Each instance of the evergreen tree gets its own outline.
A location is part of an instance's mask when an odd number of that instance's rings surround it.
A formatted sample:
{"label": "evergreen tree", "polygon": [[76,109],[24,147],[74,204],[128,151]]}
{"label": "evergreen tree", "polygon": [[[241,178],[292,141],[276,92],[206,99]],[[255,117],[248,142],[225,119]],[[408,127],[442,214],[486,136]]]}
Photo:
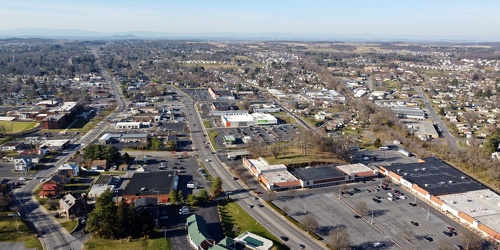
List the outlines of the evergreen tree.
{"label": "evergreen tree", "polygon": [[222,189],[222,181],[220,177],[216,177],[212,184],[211,189],[211,193],[212,197],[216,197],[221,193]]}
{"label": "evergreen tree", "polygon": [[196,206],[198,202],[198,198],[193,194],[190,194],[187,196],[186,203],[191,206]]}
{"label": "evergreen tree", "polygon": [[108,239],[115,237],[116,223],[116,209],[115,204],[113,200],[113,195],[109,188],[100,195],[96,201],[94,210],[90,214],[87,223],[87,229],[94,237]]}
{"label": "evergreen tree", "polygon": [[184,203],[185,199],[184,201],[184,198],[182,190],[179,190],[177,194],[178,199],[179,203],[182,203],[180,204]]}
{"label": "evergreen tree", "polygon": [[177,204],[179,203],[179,199],[178,192],[176,190],[172,189],[169,194],[170,202],[173,204]]}
{"label": "evergreen tree", "polygon": [[378,148],[381,147],[381,139],[380,138],[376,138],[374,142],[374,147]]}
{"label": "evergreen tree", "polygon": [[199,193],[198,194],[198,202],[201,203],[207,202],[209,200],[209,196],[207,191],[205,190],[207,189],[201,189]]}

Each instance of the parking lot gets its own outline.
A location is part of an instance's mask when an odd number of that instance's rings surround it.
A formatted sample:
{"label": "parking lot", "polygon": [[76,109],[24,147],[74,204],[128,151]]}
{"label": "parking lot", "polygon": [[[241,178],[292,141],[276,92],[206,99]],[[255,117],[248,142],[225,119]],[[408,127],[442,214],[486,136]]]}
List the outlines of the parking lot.
{"label": "parking lot", "polygon": [[[427,205],[417,199],[415,206],[408,204],[415,202],[414,196],[406,193],[402,188],[394,188],[405,195],[406,199],[397,199],[393,201],[388,201],[389,193],[395,194],[395,189],[388,190],[372,191],[382,182],[378,180],[364,183],[354,183],[346,186],[345,194],[341,196],[341,200],[337,199],[342,187],[334,187],[301,191],[294,191],[281,194],[272,202],[281,208],[286,206],[293,218],[300,222],[306,212],[314,215],[319,225],[318,232],[324,239],[330,230],[337,227],[347,227],[353,243],[358,249],[371,249],[376,241],[384,244],[384,249],[436,249],[441,242],[445,241],[450,242],[452,246],[460,243],[460,231],[464,229],[439,212],[431,208],[428,213]],[[451,225],[458,229],[458,236],[447,237],[442,233]],[[362,218],[357,214],[361,203],[365,203],[369,212]],[[380,195],[379,204],[372,199]],[[433,241],[428,241],[425,237],[430,237]]]}
{"label": "parking lot", "polygon": [[200,101],[209,101],[213,100],[209,94],[207,90],[203,89],[183,89],[182,91],[190,96],[195,100]]}
{"label": "parking lot", "polygon": [[[253,139],[260,138],[269,144],[279,141],[289,141],[293,138],[297,136],[298,130],[295,126],[286,124],[288,125],[282,125],[260,126],[250,127],[228,128],[219,128],[215,129],[219,132],[219,135],[233,135],[237,141],[229,147],[236,147],[241,148],[246,147],[243,141],[244,136],[248,136]],[[226,146],[223,141],[222,136],[218,136],[216,139],[217,146],[221,148],[227,147]]]}

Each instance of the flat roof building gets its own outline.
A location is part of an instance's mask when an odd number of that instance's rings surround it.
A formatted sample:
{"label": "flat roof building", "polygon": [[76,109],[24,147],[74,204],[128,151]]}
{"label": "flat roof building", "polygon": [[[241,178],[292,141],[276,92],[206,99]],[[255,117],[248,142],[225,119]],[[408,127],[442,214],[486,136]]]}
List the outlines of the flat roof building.
{"label": "flat roof building", "polygon": [[280,191],[291,189],[296,189],[301,187],[300,182],[295,176],[290,173],[285,165],[281,164],[274,165],[270,165],[264,158],[261,157],[257,159],[249,159],[245,158],[243,161],[244,166],[262,183],[266,186],[269,190]]}
{"label": "flat roof building", "polygon": [[278,124],[277,118],[272,115],[263,113],[251,113],[253,114],[230,115],[225,115],[221,116],[222,124],[223,122],[224,127],[238,127],[244,126],[267,125],[271,125]]}
{"label": "flat roof building", "polygon": [[413,184],[415,184],[428,191],[428,193],[436,196],[449,194],[460,193],[477,190],[486,189],[485,186],[444,162],[435,158],[427,158],[418,163],[402,164],[395,164],[387,166],[382,166],[381,169],[385,171],[387,176],[391,172],[390,176],[396,179],[406,186]]}
{"label": "flat roof building", "polygon": [[123,193],[122,198],[127,202],[132,202],[140,198],[157,198],[159,201],[159,203],[165,203],[169,202],[169,194],[171,190],[177,190],[177,187],[179,179],[178,175],[176,171],[155,171],[151,172],[138,172],[134,173]]}

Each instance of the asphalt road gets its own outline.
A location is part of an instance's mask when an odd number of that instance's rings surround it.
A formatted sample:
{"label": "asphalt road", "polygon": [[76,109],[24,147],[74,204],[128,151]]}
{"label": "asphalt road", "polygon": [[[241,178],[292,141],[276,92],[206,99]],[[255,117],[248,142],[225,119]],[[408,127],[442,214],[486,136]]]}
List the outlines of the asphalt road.
{"label": "asphalt road", "polygon": [[456,139],[452,134],[449,129],[448,129],[434,109],[426,95],[425,95],[420,87],[415,88],[419,94],[422,98],[426,106],[429,111],[430,118],[436,123],[438,124],[442,131],[442,133],[448,144],[451,150],[458,150],[459,146]]}
{"label": "asphalt road", "polygon": [[[42,183],[37,180],[30,180],[20,188],[14,191],[14,205],[20,208],[20,213],[23,219],[37,231],[43,234],[41,241],[44,249],[75,249],[82,249],[84,244],[67,232],[35,199],[33,195],[34,190]],[[59,156],[54,164],[55,167],[44,169],[38,172],[35,177],[42,179],[46,179],[53,175],[57,168],[69,159],[74,151],[83,149],[87,145],[97,138],[108,126],[110,122],[125,108],[125,103],[117,84],[99,64],[98,66],[104,78],[112,87],[111,91],[117,98],[117,108],[93,129],[76,141]],[[96,51],[93,51],[97,58]]]}
{"label": "asphalt road", "polygon": [[[253,199],[254,195],[247,192],[240,192],[232,195],[232,198],[248,213],[274,235],[278,237],[282,236],[286,236],[290,239],[284,243],[292,249],[299,249],[298,244],[304,244],[307,249],[323,249],[327,248],[322,243],[315,240],[310,237],[303,231],[297,228],[282,216],[277,213],[271,208],[266,205],[259,200],[264,206],[262,207],[255,206],[251,209],[246,205],[250,204],[255,205],[256,201]],[[196,132],[191,133],[193,145],[196,145],[196,150],[197,154],[212,175],[220,177],[223,182],[223,189],[227,191],[231,191],[244,188],[239,181],[233,180],[231,175],[226,167],[219,160],[215,154],[210,149],[203,146],[203,141],[209,140],[205,136],[203,130],[199,131],[203,127],[200,115],[195,107],[195,103],[186,95],[186,99],[185,104],[197,112],[197,116],[190,116],[189,129]],[[209,162],[206,161],[208,158]]]}

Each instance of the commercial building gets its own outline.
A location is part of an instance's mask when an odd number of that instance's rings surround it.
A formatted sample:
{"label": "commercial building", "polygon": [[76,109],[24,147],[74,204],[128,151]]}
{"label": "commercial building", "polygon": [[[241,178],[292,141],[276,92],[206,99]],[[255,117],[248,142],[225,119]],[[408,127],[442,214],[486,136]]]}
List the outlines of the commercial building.
{"label": "commercial building", "polygon": [[122,199],[129,203],[133,202],[140,198],[154,198],[158,199],[158,203],[169,203],[169,194],[171,190],[177,190],[179,178],[177,171],[157,171],[153,172],[135,172],[126,187],[122,195]]}
{"label": "commercial building", "polygon": [[126,129],[124,130],[136,129],[149,128],[151,127],[151,123],[149,122],[117,122],[115,125],[115,129]]}
{"label": "commercial building", "polygon": [[253,114],[235,115],[227,115],[221,116],[222,124],[226,127],[240,127],[245,126],[266,125],[273,125],[278,124],[278,123],[277,119],[273,116],[269,114],[257,113],[251,113]]}
{"label": "commercial building", "polygon": [[59,129],[63,127],[66,123],[67,122],[66,118],[67,118],[65,114],[58,114],[56,115],[49,115],[44,118],[41,123],[42,127],[42,129]]}
{"label": "commercial building", "polygon": [[500,196],[472,178],[463,173],[442,161],[434,158],[425,158],[418,163],[406,164],[396,164],[388,166],[380,166],[380,172],[391,178],[395,183],[399,183],[411,192],[443,212],[449,213],[466,226],[472,229],[480,232],[486,237],[500,243],[500,225],[498,219],[500,215]]}
{"label": "commercial building", "polygon": [[313,188],[324,187],[359,181],[370,180],[378,176],[378,170],[372,169],[361,163],[353,164],[334,166],[335,165],[317,166],[290,170],[291,173],[299,179],[303,188]]}
{"label": "commercial building", "polygon": [[257,159],[249,159],[245,158],[243,161],[244,166],[262,183],[270,190],[277,191],[282,191],[292,189],[296,189],[301,188],[300,181],[293,175],[289,172],[286,166],[282,164],[275,165],[271,165],[263,158],[261,157]]}
{"label": "commercial building", "polygon": [[400,118],[415,119],[419,120],[423,120],[426,118],[426,114],[423,109],[417,108],[397,107],[392,107],[391,110]]}
{"label": "commercial building", "polygon": [[420,139],[424,141],[429,141],[433,139],[439,138],[439,135],[435,127],[434,127],[433,123],[426,121],[404,120],[402,120],[403,123],[407,125],[411,132]]}
{"label": "commercial building", "polygon": [[233,92],[226,90],[215,90],[211,88],[209,88],[208,91],[211,97],[215,100],[235,100],[235,96]]}

